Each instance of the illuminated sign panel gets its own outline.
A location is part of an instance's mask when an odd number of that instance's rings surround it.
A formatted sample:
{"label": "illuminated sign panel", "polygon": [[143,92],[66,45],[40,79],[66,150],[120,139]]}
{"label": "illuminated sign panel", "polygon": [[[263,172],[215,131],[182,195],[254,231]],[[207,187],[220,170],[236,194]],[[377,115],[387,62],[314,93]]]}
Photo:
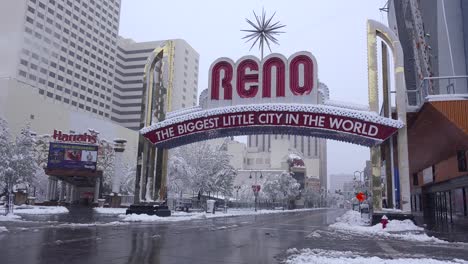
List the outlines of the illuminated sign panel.
{"label": "illuminated sign panel", "polygon": [[215,61],[210,67],[209,88],[209,99],[208,108],[231,105],[267,103],[273,102],[278,103],[288,103],[292,102],[312,104],[317,102],[317,89],[318,85],[317,68],[317,64],[314,56],[309,52],[304,51],[293,54],[288,59],[280,54],[272,54],[266,57],[261,61],[257,58],[253,56],[244,56],[235,63],[230,58],[221,58]]}
{"label": "illuminated sign panel", "polygon": [[68,143],[51,142],[49,148],[48,162],[47,169],[59,169],[82,170],[88,170],[95,171],[96,169],[98,146],[94,145],[68,144]]}

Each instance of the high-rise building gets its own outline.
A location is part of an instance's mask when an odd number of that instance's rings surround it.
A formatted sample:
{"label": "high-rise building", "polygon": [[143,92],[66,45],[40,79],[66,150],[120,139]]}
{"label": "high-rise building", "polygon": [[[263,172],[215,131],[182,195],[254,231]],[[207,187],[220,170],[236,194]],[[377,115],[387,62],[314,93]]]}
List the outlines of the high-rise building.
{"label": "high-rise building", "polygon": [[[411,196],[410,200],[412,213],[417,217],[422,217],[429,226],[440,221],[450,221],[452,229],[463,228],[468,218],[468,183],[468,76],[468,2],[463,0],[429,0],[425,1],[409,0],[395,0],[388,3],[388,18],[389,26],[396,34],[401,44],[404,55],[404,72],[408,102],[407,124],[408,132],[409,172]],[[395,154],[393,162],[388,154],[384,160],[388,173],[387,179],[394,179],[395,188],[387,184],[388,207],[404,205],[404,201],[400,201],[399,184],[400,177],[399,172],[387,169],[397,163],[399,157]]]}
{"label": "high-rise building", "polygon": [[171,98],[171,103],[169,111],[175,111],[183,108],[192,107],[197,104],[198,84],[198,75],[199,55],[186,41],[179,39],[162,41],[140,42],[136,42],[132,40],[119,37],[117,44],[117,53],[114,91],[112,103],[112,120],[113,120],[130,129],[139,129],[143,87],[143,77],[144,69],[147,59],[154,49],[166,42],[171,41],[174,45],[174,49],[170,51],[168,56],[172,56],[173,66],[164,63],[162,70],[163,74],[172,75],[167,84],[172,87]]}
{"label": "high-rise building", "polygon": [[119,25],[120,0],[94,0],[86,1],[54,0],[28,0],[26,1],[4,1],[0,13],[0,77],[14,79],[37,92],[38,96],[55,103],[63,104],[82,111],[106,118],[110,118],[114,78],[116,44]]}

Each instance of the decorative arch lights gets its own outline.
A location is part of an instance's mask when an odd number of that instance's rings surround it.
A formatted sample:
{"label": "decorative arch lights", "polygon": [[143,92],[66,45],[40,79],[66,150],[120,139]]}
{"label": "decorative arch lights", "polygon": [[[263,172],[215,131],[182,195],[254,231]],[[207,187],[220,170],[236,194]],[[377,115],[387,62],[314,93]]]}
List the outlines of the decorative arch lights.
{"label": "decorative arch lights", "polygon": [[140,131],[150,142],[157,146],[169,148],[193,142],[219,137],[238,135],[263,134],[295,134],[321,137],[345,141],[361,145],[372,146],[381,143],[403,126],[403,122],[383,117],[373,112],[358,110],[345,107],[336,107],[318,104],[318,88],[317,65],[315,58],[310,52],[301,51],[291,55],[288,59],[280,54],[272,54],[266,57],[261,61],[253,56],[244,56],[235,63],[229,58],[219,58],[211,65],[207,103],[202,107],[188,111],[183,111],[175,115],[168,115],[167,119],[145,128]]}

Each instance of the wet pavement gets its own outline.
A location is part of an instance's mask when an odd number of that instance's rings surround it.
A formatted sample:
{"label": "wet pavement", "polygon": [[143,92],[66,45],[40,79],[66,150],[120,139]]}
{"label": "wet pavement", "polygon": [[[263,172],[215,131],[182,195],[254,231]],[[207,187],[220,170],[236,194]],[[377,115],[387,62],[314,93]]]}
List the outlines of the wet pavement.
{"label": "wet pavement", "polygon": [[[281,214],[205,219],[167,223],[122,223],[115,225],[111,222],[116,221],[118,217],[100,215],[85,211],[73,210],[69,214],[45,217],[38,223],[36,217],[25,217],[25,222],[4,222],[0,223],[8,228],[9,232],[0,233],[0,263],[45,263],[49,264],[60,263],[151,263],[155,264],[166,263],[280,263],[286,256],[286,250],[290,248],[318,248],[332,250],[357,252],[363,255],[378,256],[385,258],[406,257],[424,257],[442,259],[451,259],[456,258],[468,260],[468,244],[441,244],[413,242],[348,234],[329,229],[328,225],[345,211],[340,210],[325,209],[314,211]],[[99,225],[88,225],[95,222],[103,223]],[[63,224],[72,222],[81,224]]]}

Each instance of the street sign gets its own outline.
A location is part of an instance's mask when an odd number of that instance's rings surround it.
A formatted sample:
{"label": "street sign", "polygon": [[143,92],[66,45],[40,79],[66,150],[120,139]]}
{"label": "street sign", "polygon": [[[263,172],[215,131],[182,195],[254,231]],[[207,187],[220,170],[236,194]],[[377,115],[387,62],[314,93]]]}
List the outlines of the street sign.
{"label": "street sign", "polygon": [[252,185],[252,189],[254,193],[255,196],[258,196],[259,190],[260,192],[261,186],[259,185]]}
{"label": "street sign", "polygon": [[260,185],[252,185],[252,190],[256,193],[258,193],[260,191],[261,187]]}

